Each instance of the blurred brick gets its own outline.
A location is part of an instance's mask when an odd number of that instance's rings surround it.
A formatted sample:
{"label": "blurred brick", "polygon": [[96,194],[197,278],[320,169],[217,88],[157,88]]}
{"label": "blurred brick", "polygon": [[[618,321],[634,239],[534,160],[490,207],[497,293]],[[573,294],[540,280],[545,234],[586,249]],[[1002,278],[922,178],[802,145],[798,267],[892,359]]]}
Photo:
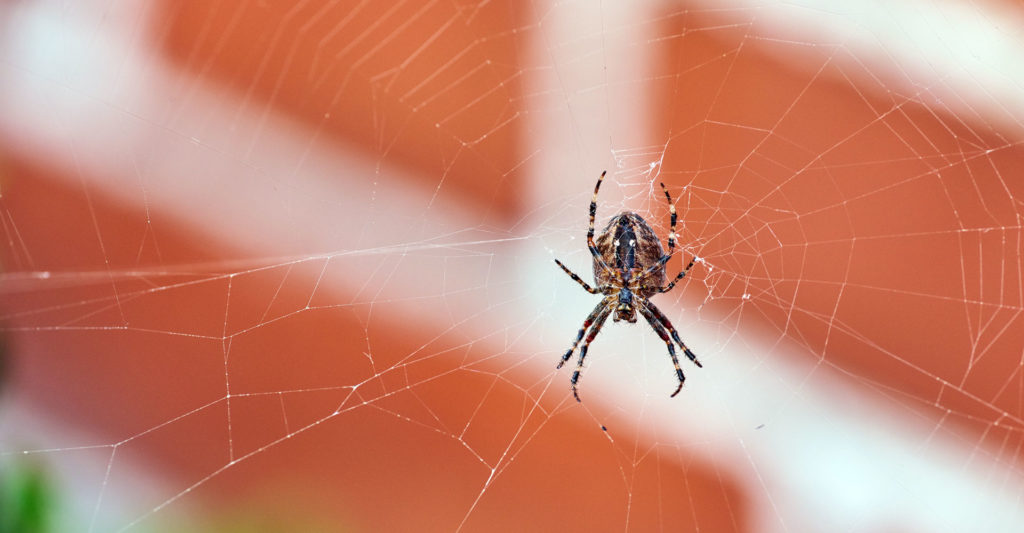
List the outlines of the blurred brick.
{"label": "blurred brick", "polygon": [[[1019,219],[1014,199],[1024,195],[1019,179],[1024,150],[984,124],[970,123],[889,91],[865,65],[831,47],[809,47],[777,40],[748,39],[752,28],[735,20],[722,25],[714,13],[671,17],[666,23],[662,70],[680,74],[653,82],[662,135],[669,140],[660,177],[677,190],[687,187],[678,202],[684,227],[682,242],[698,243],[695,251],[717,268],[707,279],[717,300],[702,308],[705,317],[735,316],[739,305],[757,308],[738,327],[793,336],[822,360],[887,389],[900,391],[911,410],[921,403],[932,406],[930,417],[943,418],[949,409],[991,424],[1008,415],[1020,420],[1022,382],[1008,378],[1019,369],[1020,347],[1024,345],[1024,316],[1019,312],[1022,292]],[[714,28],[704,32],[680,33],[681,26]],[[692,276],[702,276],[706,269],[696,268]]]}
{"label": "blurred brick", "polygon": [[395,164],[413,171],[404,173],[422,178],[419,188],[455,198],[499,223],[514,218],[521,206],[515,192],[523,182],[518,165],[526,157],[521,146],[525,118],[517,102],[522,99],[520,49],[536,30],[523,26],[523,5],[505,0],[480,4],[465,2],[310,2],[299,4],[281,1],[242,4],[234,0],[217,0],[200,2],[165,2],[166,50],[174,61],[199,76],[232,88],[239,96],[239,112],[260,113],[272,111],[290,114],[313,130],[361,148],[380,162],[380,173],[365,180],[387,180]]}

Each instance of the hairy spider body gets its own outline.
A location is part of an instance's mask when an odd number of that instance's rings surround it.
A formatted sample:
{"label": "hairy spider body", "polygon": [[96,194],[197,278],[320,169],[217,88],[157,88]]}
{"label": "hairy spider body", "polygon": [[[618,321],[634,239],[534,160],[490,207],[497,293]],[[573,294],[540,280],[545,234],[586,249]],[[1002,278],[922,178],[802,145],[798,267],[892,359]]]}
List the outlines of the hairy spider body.
{"label": "hairy spider body", "polygon": [[593,264],[594,276],[598,287],[612,287],[616,277],[613,272],[620,273],[624,271],[636,274],[651,269],[643,285],[637,284],[634,288],[624,287],[619,290],[618,306],[613,321],[625,320],[632,323],[636,321],[635,310],[632,300],[633,293],[645,299],[656,293],[665,283],[665,268],[658,262],[665,254],[658,238],[644,219],[637,214],[627,211],[613,217],[603,231],[595,240],[595,244],[605,264],[615,270],[604,269],[596,259]]}
{"label": "hairy spider body", "polygon": [[695,263],[696,257],[666,286],[665,267],[675,248],[677,214],[667,189],[661,185],[670,209],[670,233],[668,239],[668,253],[664,252],[659,239],[644,219],[635,213],[627,211],[613,217],[599,236],[594,238],[597,195],[606,172],[602,172],[595,187],[589,211],[588,247],[593,257],[593,270],[597,288],[592,288],[556,258],[555,263],[589,293],[605,295],[586,319],[570,349],[562,357],[556,368],[561,368],[569,359],[581,341],[578,363],[571,380],[574,397],[580,402],[577,385],[589,346],[614,310],[614,322],[622,320],[635,324],[637,311],[647,321],[666,345],[675,368],[679,384],[672,396],[679,394],[685,380],[673,343],[674,340],[686,356],[698,367],[702,366],[694,354],[683,342],[669,320],[649,299],[652,295],[670,291]]}

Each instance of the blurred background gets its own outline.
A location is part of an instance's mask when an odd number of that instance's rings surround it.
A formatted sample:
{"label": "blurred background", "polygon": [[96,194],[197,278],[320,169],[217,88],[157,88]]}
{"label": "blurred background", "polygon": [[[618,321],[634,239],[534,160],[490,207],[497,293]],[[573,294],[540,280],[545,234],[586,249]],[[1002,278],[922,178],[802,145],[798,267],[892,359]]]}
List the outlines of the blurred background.
{"label": "blurred background", "polygon": [[[260,1],[6,0],[0,11],[0,531],[864,531],[1015,531],[1024,520],[1024,235],[1024,8],[1018,2],[640,1]],[[667,239],[668,207],[657,183],[666,184],[680,217],[679,248],[668,275],[699,258],[685,281],[654,300],[705,365],[683,364],[687,385],[674,399],[675,376],[664,345],[647,325],[608,324],[590,348],[576,403],[568,387],[572,368],[554,369],[596,300],[557,269],[554,257],[590,280],[586,211],[595,179],[606,168],[597,224],[626,209],[640,213]]]}

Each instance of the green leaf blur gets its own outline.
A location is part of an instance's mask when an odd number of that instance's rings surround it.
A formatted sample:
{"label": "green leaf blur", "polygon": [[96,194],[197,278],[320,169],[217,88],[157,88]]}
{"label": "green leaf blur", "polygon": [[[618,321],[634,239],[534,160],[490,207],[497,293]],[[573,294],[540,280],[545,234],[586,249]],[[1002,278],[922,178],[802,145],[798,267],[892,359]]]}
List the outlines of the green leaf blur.
{"label": "green leaf blur", "polygon": [[41,469],[30,466],[9,463],[0,465],[0,528],[0,533],[47,533],[53,531],[51,528],[55,505],[54,493]]}

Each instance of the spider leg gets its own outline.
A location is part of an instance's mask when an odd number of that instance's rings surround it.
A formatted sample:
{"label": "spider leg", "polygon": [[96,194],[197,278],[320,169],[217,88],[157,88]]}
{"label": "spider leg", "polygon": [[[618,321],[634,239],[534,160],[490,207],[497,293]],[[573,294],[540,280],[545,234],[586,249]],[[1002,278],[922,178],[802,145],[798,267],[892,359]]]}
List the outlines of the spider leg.
{"label": "spider leg", "polygon": [[589,345],[600,331],[602,327],[612,310],[612,306],[606,305],[594,321],[594,324],[580,350],[577,366],[572,376],[571,380],[572,390],[577,402],[581,402],[577,389],[577,383],[582,369]]}
{"label": "spider leg", "polygon": [[659,289],[658,293],[664,293],[669,291],[675,286],[678,281],[682,279],[695,264],[696,258],[693,258],[689,263],[668,285],[663,288]]}
{"label": "spider leg", "polygon": [[592,294],[599,294],[599,291],[591,287],[578,276],[561,263],[558,259],[555,259],[556,264],[575,281],[579,283],[586,291]]}
{"label": "spider leg", "polygon": [[682,349],[684,353],[697,367],[702,368],[701,364],[694,353],[687,347],[679,337],[678,333],[669,320],[653,303],[645,300],[644,305],[655,318],[670,332],[671,336]]}
{"label": "spider leg", "polygon": [[663,267],[671,257],[671,255],[667,254],[660,257],[658,261],[654,263],[643,271],[638,275],[633,277],[635,279],[643,279],[650,275],[658,269]]}
{"label": "spider leg", "polygon": [[671,256],[674,248],[676,235],[676,229],[677,215],[674,204],[672,202],[671,197],[664,183],[659,183],[665,195],[669,205],[670,215],[670,231],[668,239],[668,250],[667,255]]}
{"label": "spider leg", "polygon": [[670,356],[674,365],[679,384],[676,390],[672,393],[670,397],[676,396],[681,390],[685,381],[685,376],[679,365],[679,361],[670,337],[661,323],[649,309],[643,305],[638,306],[641,313],[654,330],[666,344]]}
{"label": "spider leg", "polygon": [[672,203],[671,196],[663,182],[659,182],[669,206],[670,216],[670,232],[668,238],[668,251],[653,264],[640,273],[636,278],[643,279],[664,266],[671,257],[674,251],[677,234],[676,235],[677,214],[674,204]]}
{"label": "spider leg", "polygon": [[609,303],[611,302],[611,298],[604,298],[595,307],[585,320],[579,331],[577,336],[570,349],[562,357],[555,369],[560,369],[570,358],[572,354],[583,338],[586,331],[591,325],[595,323],[596,319],[603,312],[610,313]]}
{"label": "spider leg", "polygon": [[[643,279],[652,274],[660,268],[663,268],[674,252],[675,240],[677,236],[676,231],[677,215],[674,204],[672,203],[670,194],[664,184],[660,183],[669,205],[670,213],[670,233],[668,239],[668,251],[656,262],[639,274],[636,278]],[[667,292],[673,288],[680,279],[682,279],[694,264],[697,258],[694,258],[667,286],[658,290],[659,293]]]}
{"label": "spider leg", "polygon": [[601,267],[606,271],[611,271],[604,259],[598,250],[594,241],[595,226],[594,226],[597,206],[596,202],[600,186],[608,171],[603,171],[595,186],[594,192],[589,209],[589,223],[587,237],[588,247],[592,255]]}

